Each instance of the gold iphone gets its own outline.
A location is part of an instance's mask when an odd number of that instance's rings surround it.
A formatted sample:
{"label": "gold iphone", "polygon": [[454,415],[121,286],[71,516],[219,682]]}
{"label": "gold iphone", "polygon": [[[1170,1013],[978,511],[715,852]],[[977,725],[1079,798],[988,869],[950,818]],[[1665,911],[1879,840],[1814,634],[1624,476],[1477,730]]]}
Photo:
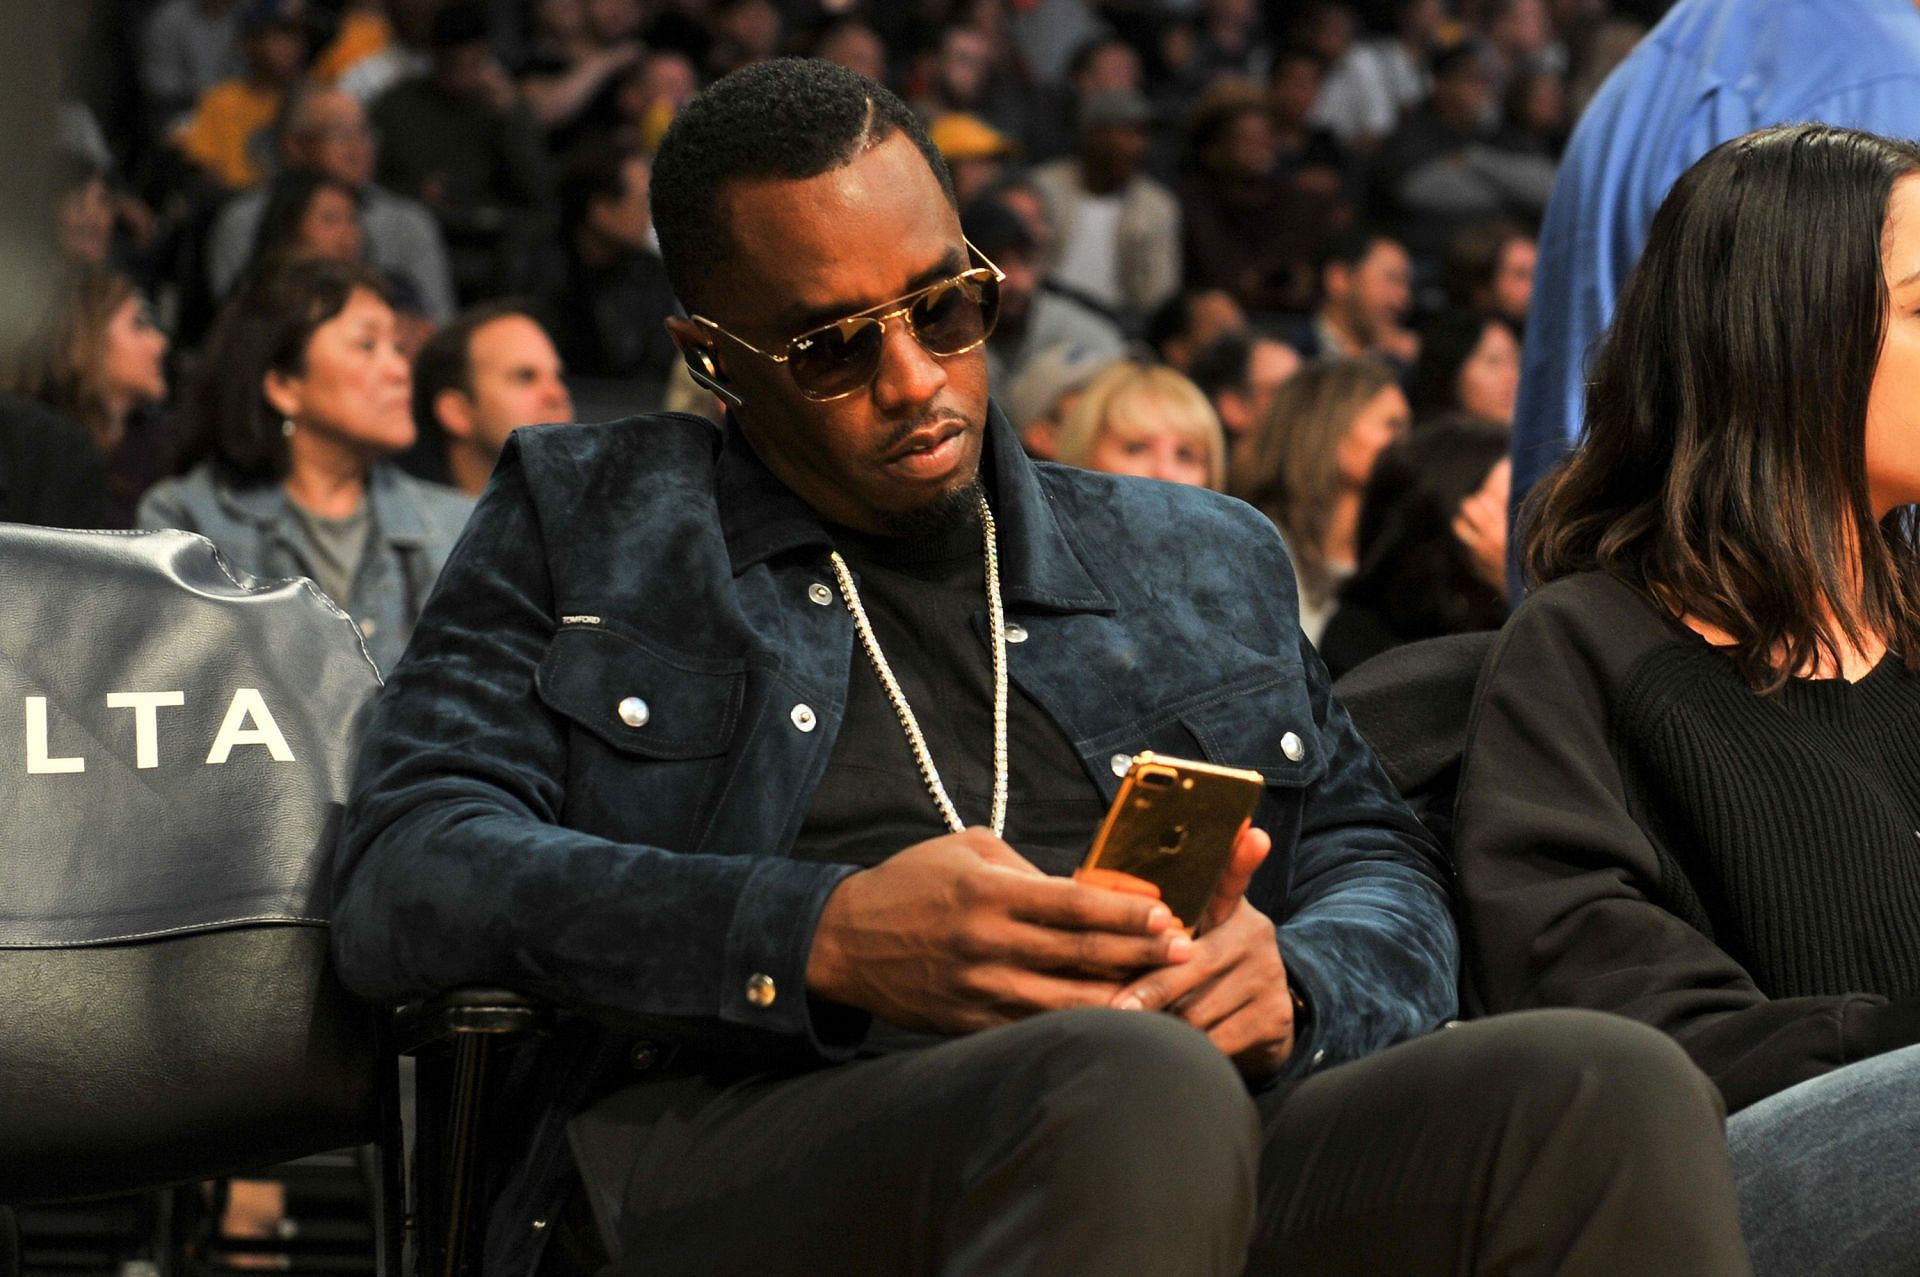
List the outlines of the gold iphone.
{"label": "gold iphone", "polygon": [[1161,899],[1189,931],[1196,928],[1227,867],[1238,833],[1248,825],[1265,787],[1259,772],[1143,753],[1136,755],[1112,803],[1078,876],[1099,883],[1106,875],[1119,874],[1146,881],[1158,889]]}

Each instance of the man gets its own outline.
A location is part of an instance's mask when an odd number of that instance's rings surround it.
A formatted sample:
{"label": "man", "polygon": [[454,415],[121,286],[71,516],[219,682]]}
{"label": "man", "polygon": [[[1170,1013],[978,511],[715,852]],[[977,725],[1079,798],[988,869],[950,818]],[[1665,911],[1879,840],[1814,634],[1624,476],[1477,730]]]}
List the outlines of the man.
{"label": "man", "polygon": [[1536,240],[1516,224],[1503,221],[1474,222],[1461,230],[1448,246],[1441,272],[1449,306],[1503,320],[1518,333],[1525,334],[1538,256]]}
{"label": "man", "polygon": [[562,255],[544,296],[555,319],[558,344],[567,363],[577,376],[664,381],[677,358],[662,321],[679,310],[655,247],[648,201],[652,171],[646,155],[605,142],[585,147],[571,161],[558,186],[562,215]]}
{"label": "man", "polygon": [[374,102],[369,113],[381,139],[376,175],[384,186],[425,203],[437,217],[450,248],[457,291],[468,298],[495,295],[511,275],[515,257],[546,229],[551,186],[543,134],[492,50],[487,6],[479,0],[446,0],[431,18],[432,65],[427,75],[400,83]]}
{"label": "man", "polygon": [[185,114],[208,88],[245,71],[240,51],[240,6],[236,0],[165,0],[153,9],[142,33],[138,71],[150,121],[163,127]]}
{"label": "man", "polygon": [[[489,1272],[1117,1273],[1551,1271],[1744,1272],[1712,1092],[1655,1033],[1608,1018],[1554,1013],[1423,1033],[1453,1011],[1455,946],[1439,852],[1393,795],[1298,635],[1285,552],[1264,518],[1214,493],[1028,462],[989,397],[980,337],[992,321],[992,269],[969,252],[935,152],[914,114],[881,87],[823,62],[781,60],[738,71],[686,108],[656,158],[654,207],[666,261],[690,314],[670,326],[689,363],[734,408],[724,430],[670,416],[516,433],[370,730],[345,830],[335,956],[353,986],[385,999],[479,979],[518,985],[583,1013],[525,1064],[530,1133],[490,1219]],[[1195,938],[1155,901],[1068,878],[1133,752],[1147,747],[1260,767],[1268,788]]]}
{"label": "man", "polygon": [[1412,111],[1374,156],[1372,178],[1378,203],[1394,210],[1401,235],[1422,259],[1439,257],[1455,230],[1472,220],[1506,216],[1537,217],[1544,208],[1554,180],[1554,165],[1548,157],[1502,148],[1490,116],[1495,94],[1482,48],[1465,41],[1440,51],[1434,56],[1429,101]]}
{"label": "man", "polygon": [[1141,320],[1179,290],[1181,263],[1179,207],[1171,192],[1141,171],[1148,153],[1152,107],[1139,92],[1122,91],[1099,94],[1082,105],[1079,155],[1036,167],[1032,179],[1048,200],[1060,243],[1050,277],[1055,284],[1109,311]]}
{"label": "man", "polygon": [[[317,172],[353,188],[360,196],[359,216],[368,263],[390,276],[406,281],[424,313],[438,323],[452,319],[455,307],[445,247],[437,224],[423,205],[373,183],[378,145],[359,101],[339,89],[310,86],[294,90],[283,112],[277,148],[283,167]],[[208,277],[216,297],[230,292],[251,256],[268,195],[263,185],[233,197],[219,212],[208,241]]]}
{"label": "man", "polygon": [[1404,371],[1412,366],[1419,353],[1418,337],[1403,323],[1412,306],[1412,263],[1406,249],[1396,240],[1373,230],[1357,229],[1336,234],[1324,254],[1319,273],[1321,303],[1295,343],[1304,358],[1376,356]]}
{"label": "man", "polygon": [[1563,456],[1580,432],[1588,357],[1611,317],[1614,300],[1637,259],[1655,211],[1678,176],[1718,143],[1771,124],[1813,120],[1905,138],[1913,135],[1920,119],[1920,15],[1905,0],[1681,0],[1613,73],[1581,117],[1562,160],[1540,236],[1540,269],[1530,314],[1513,435],[1512,501],[1515,511],[1533,484]]}
{"label": "man", "polygon": [[434,334],[415,359],[412,389],[413,414],[419,437],[409,469],[422,478],[449,483],[476,497],[484,489],[510,433],[517,427],[569,421],[573,410],[560,358],[544,328],[521,306],[508,300],[475,306]]}
{"label": "man", "polygon": [[1280,386],[1298,371],[1302,362],[1299,352],[1286,343],[1262,334],[1233,329],[1219,336],[1196,353],[1188,374],[1213,405],[1231,445],[1256,430],[1270,408]]}
{"label": "man", "polygon": [[1095,357],[1118,358],[1126,349],[1126,338],[1110,318],[1082,301],[1043,284],[1040,252],[1026,219],[995,196],[976,198],[962,209],[962,223],[969,242],[996,264],[1003,276],[998,286],[1000,319],[984,347],[991,379],[997,384],[1010,387],[1041,352],[1064,345],[1077,347]]}
{"label": "man", "polygon": [[1190,373],[1198,354],[1219,338],[1248,328],[1245,313],[1231,295],[1216,289],[1188,289],[1171,299],[1158,310],[1149,322],[1145,339],[1167,365],[1182,373]]}
{"label": "man", "polygon": [[303,10],[298,0],[248,0],[237,19],[244,67],[240,74],[210,86],[171,136],[181,152],[214,182],[230,190],[240,190],[261,180],[269,171],[271,126],[287,93],[302,75],[309,52]]}

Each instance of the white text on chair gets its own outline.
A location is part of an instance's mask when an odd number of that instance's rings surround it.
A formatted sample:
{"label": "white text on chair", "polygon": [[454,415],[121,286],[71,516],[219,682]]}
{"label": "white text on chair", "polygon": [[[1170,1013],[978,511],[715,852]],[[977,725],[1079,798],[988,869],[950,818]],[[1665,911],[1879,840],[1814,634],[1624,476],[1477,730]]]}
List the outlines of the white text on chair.
{"label": "white text on chair", "polygon": [[[226,763],[236,745],[264,746],[274,762],[294,762],[294,755],[257,688],[236,688],[204,762],[213,766]],[[159,766],[159,709],[186,705],[185,693],[178,691],[144,692],[110,692],[106,698],[107,708],[133,710],[136,769],[151,769]],[[33,775],[84,773],[87,760],[82,756],[52,757],[50,752],[47,697],[26,697],[25,706],[27,773]]]}

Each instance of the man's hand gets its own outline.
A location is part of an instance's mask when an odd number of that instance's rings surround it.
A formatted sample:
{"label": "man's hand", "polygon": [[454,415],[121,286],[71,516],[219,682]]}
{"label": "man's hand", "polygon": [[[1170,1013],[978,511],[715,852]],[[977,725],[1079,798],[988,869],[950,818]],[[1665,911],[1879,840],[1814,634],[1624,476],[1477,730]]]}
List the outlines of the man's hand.
{"label": "man's hand", "polygon": [[1238,838],[1228,870],[1207,909],[1198,940],[1188,961],[1147,974],[1117,993],[1111,1004],[1122,1009],[1169,1010],[1200,1030],[1248,1076],[1273,1073],[1288,1060],[1294,1045],[1293,1004],[1272,921],[1243,898],[1248,883],[1272,847],[1264,831],[1248,828]]}
{"label": "man's hand", "polygon": [[808,966],[807,988],[815,996],[861,1008],[901,1027],[952,1033],[987,1028],[1054,1008],[1110,1005],[1125,981],[1147,968],[1177,969],[1195,948],[1164,903],[1046,875],[982,827],[916,844],[845,881],[830,896],[818,922]]}

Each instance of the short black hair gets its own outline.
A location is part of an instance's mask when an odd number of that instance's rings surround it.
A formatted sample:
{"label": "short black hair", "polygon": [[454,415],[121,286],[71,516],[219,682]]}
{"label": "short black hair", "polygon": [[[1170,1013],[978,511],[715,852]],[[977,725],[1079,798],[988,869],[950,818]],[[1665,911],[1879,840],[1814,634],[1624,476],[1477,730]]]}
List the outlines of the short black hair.
{"label": "short black hair", "polygon": [[1327,267],[1336,264],[1352,269],[1364,262],[1380,243],[1400,244],[1398,238],[1377,226],[1359,225],[1340,231],[1328,239],[1318,258],[1318,273],[1323,274]]}
{"label": "short black hair", "polygon": [[731,249],[727,228],[716,215],[719,193],[728,182],[753,179],[800,180],[830,172],[898,133],[909,137],[926,160],[950,204],[956,202],[949,172],[919,119],[900,98],[875,81],[822,59],[780,58],[750,65],[721,78],[681,111],[663,138],[654,165],[650,202],[664,262],[676,294],[689,311],[698,309],[697,294]]}
{"label": "short black hair", "polygon": [[411,404],[416,426],[421,436],[444,433],[434,411],[434,402],[442,391],[455,388],[471,396],[473,390],[471,349],[473,337],[482,328],[505,317],[520,316],[546,327],[536,305],[525,299],[509,297],[481,302],[461,312],[456,318],[436,331],[415,356],[412,373]]}
{"label": "short black hair", "polygon": [[1188,375],[1212,401],[1228,391],[1244,393],[1250,389],[1250,365],[1254,342],[1253,334],[1245,332],[1228,332],[1212,340],[1194,355]]}
{"label": "short black hair", "polygon": [[606,136],[586,141],[570,153],[557,183],[557,194],[563,232],[570,233],[584,223],[590,209],[596,203],[624,199],[628,190],[628,164],[636,158],[644,158],[644,152],[634,147],[623,145]]}

